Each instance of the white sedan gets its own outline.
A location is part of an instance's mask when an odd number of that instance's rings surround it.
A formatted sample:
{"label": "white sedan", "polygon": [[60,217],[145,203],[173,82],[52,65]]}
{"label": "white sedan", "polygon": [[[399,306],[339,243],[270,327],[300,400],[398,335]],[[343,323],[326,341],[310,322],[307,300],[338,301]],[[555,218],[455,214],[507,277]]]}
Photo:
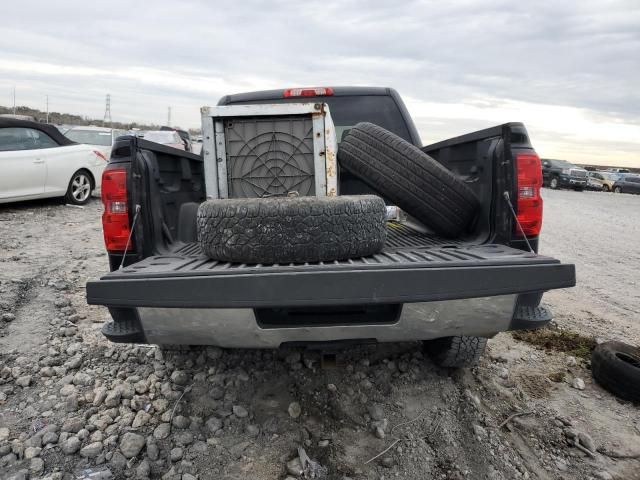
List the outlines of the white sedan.
{"label": "white sedan", "polygon": [[107,163],[107,158],[95,147],[75,143],[63,136],[54,126],[27,121],[0,118],[0,203],[51,197],[64,197],[68,203],[80,205],[87,203],[93,191],[100,186],[102,173]]}
{"label": "white sedan", "polygon": [[120,136],[126,135],[125,130],[114,129],[105,127],[89,126],[76,126],[69,129],[64,132],[64,136],[75,142],[94,146],[99,151],[108,159],[111,153],[112,147],[116,139]]}

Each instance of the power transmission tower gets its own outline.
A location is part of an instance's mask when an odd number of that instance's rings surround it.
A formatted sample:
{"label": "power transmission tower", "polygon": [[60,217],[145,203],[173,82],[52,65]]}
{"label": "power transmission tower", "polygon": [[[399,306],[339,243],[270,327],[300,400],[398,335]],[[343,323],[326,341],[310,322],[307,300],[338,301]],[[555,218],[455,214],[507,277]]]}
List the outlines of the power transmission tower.
{"label": "power transmission tower", "polygon": [[171,126],[171,108],[169,105],[168,109],[167,126]]}
{"label": "power transmission tower", "polygon": [[109,127],[110,127],[112,123],[111,110],[110,106],[111,102],[110,94],[106,94],[106,103],[104,116],[103,121],[103,126],[106,126],[108,120]]}

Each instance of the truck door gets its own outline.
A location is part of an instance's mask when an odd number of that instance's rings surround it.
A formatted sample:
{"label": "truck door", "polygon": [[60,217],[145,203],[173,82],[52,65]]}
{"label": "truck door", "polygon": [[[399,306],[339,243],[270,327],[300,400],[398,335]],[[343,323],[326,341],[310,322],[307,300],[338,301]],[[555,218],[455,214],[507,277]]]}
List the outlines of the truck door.
{"label": "truck door", "polygon": [[46,179],[46,164],[36,143],[31,129],[20,127],[9,127],[0,129],[0,198],[8,198],[38,195],[44,193],[44,187]]}

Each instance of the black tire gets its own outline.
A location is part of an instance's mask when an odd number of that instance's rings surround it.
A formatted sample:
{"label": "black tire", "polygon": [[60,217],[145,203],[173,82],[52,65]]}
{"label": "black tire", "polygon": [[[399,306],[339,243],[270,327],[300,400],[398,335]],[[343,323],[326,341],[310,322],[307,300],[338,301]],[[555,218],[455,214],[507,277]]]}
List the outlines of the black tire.
{"label": "black tire", "polygon": [[615,395],[623,399],[640,403],[640,348],[620,342],[612,341],[599,344],[593,351],[591,357],[591,367],[593,378],[604,388]]}
{"label": "black tire", "polygon": [[78,205],[84,205],[90,201],[94,186],[94,182],[90,173],[86,170],[79,170],[73,174],[69,183],[67,191],[64,198],[67,203]]}
{"label": "black tire", "polygon": [[622,190],[622,188],[618,186],[617,185],[614,189],[614,193],[623,193]]}
{"label": "black tire", "polygon": [[607,185],[605,184],[602,186],[602,190],[605,192],[610,192],[611,190],[611,188]]}
{"label": "black tire", "polygon": [[476,366],[485,350],[487,343],[487,338],[471,336],[455,336],[453,337],[446,337],[430,340],[424,342],[424,351],[437,365],[450,368],[466,368]]}
{"label": "black tire", "polygon": [[360,196],[273,198],[209,200],[200,205],[197,216],[198,238],[203,251],[211,258],[224,261],[253,264],[296,263],[340,260],[349,258],[367,256],[377,253],[383,248],[386,238],[386,208],[383,200],[375,195]]}
{"label": "black tire", "polygon": [[558,189],[560,186],[559,178],[557,177],[552,177],[549,183],[549,188],[554,189]]}
{"label": "black tire", "polygon": [[370,123],[363,122],[354,126],[342,140],[338,153],[340,165],[351,172],[393,203],[438,233],[448,237],[457,237],[468,228],[480,206],[479,202],[472,190],[452,172],[448,170],[412,144],[384,129]]}

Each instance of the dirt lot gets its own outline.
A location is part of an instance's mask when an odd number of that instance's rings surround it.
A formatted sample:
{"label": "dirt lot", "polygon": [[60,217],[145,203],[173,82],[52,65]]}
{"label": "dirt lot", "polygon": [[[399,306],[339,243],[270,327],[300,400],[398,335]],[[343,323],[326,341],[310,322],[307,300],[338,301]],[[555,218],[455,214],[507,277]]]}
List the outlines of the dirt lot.
{"label": "dirt lot", "polygon": [[[449,373],[424,360],[418,345],[397,345],[353,351],[341,358],[338,368],[319,368],[319,358],[295,351],[224,351],[215,348],[167,354],[151,346],[121,346],[108,343],[98,333],[107,311],[84,304],[84,282],[108,270],[99,221],[101,207],[96,200],[82,210],[51,201],[0,206],[0,478],[51,478],[282,479],[286,477],[329,479],[465,479],[590,479],[640,479],[640,408],[613,397],[592,382],[587,355],[576,357],[562,351],[545,351],[505,333],[493,339],[479,369]],[[542,251],[577,264],[579,287],[546,295],[556,314],[555,324],[600,339],[616,338],[640,344],[640,250],[637,245],[640,222],[640,196],[545,190],[545,222]],[[301,474],[300,460],[310,458]]]}

